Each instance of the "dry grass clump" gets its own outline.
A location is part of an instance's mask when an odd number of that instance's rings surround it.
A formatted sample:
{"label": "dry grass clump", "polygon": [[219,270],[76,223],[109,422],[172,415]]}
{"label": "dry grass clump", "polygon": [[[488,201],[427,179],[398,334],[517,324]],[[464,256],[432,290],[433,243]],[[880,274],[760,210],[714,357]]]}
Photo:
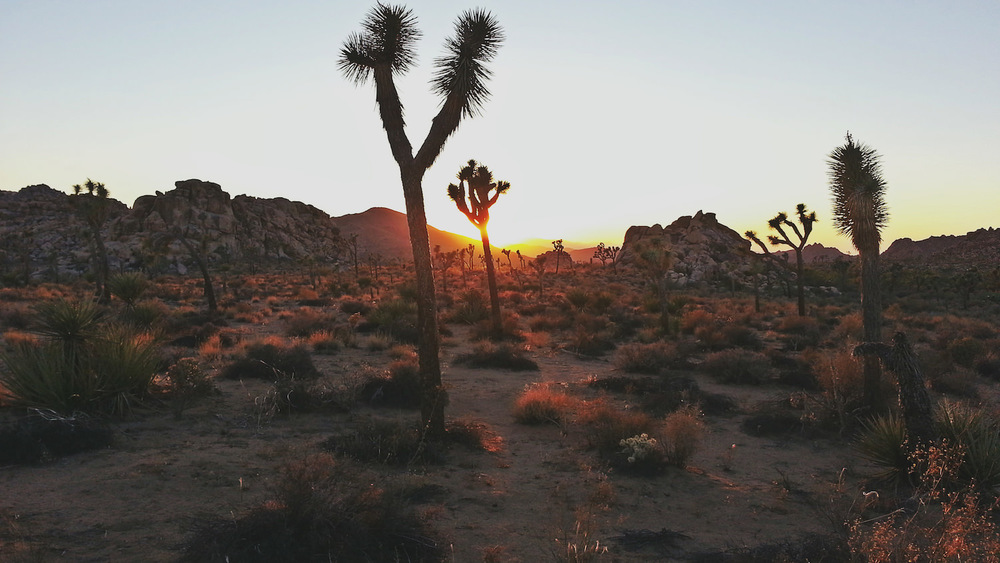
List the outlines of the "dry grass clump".
{"label": "dry grass clump", "polygon": [[401,357],[390,364],[387,370],[381,373],[371,372],[359,390],[358,399],[365,401],[374,406],[387,406],[401,408],[419,408],[421,398],[421,386],[418,361],[417,355],[412,354]]}
{"label": "dry grass clump", "polygon": [[514,371],[538,371],[538,364],[526,356],[526,350],[524,346],[506,342],[497,343],[481,342],[476,345],[471,353],[458,355],[454,362],[477,368],[487,368],[508,369]]}
{"label": "dry grass clump", "polygon": [[289,561],[391,561],[435,562],[444,560],[444,543],[412,506],[429,496],[428,487],[410,482],[394,484],[325,454],[319,454],[286,464],[271,486],[272,499],[236,518],[229,516],[197,520],[192,535],[185,545],[183,561],[233,561],[256,562]]}
{"label": "dry grass clump", "polygon": [[821,341],[823,334],[821,325],[814,317],[792,316],[786,316],[781,319],[776,328],[781,335],[781,339],[788,350],[798,351],[817,346]]}
{"label": "dry grass clump", "polygon": [[302,307],[295,311],[281,314],[279,318],[283,319],[285,327],[284,331],[287,336],[294,337],[308,337],[318,332],[331,330],[333,326],[333,318],[328,314],[326,314],[310,307]]}
{"label": "dry grass clump", "polygon": [[273,380],[279,377],[279,374],[300,379],[313,378],[319,375],[312,360],[309,350],[302,343],[291,343],[278,337],[270,337],[245,344],[243,355],[235,360],[221,371],[221,376],[228,379],[239,379],[243,378]]}
{"label": "dry grass clump", "polygon": [[543,424],[547,423],[560,424],[565,421],[569,414],[576,408],[578,401],[561,390],[556,390],[553,385],[537,384],[529,387],[515,400],[514,409],[515,420],[524,424]]}
{"label": "dry grass clump", "polygon": [[734,384],[749,384],[758,385],[762,383],[770,376],[771,370],[770,362],[765,354],[739,349],[731,349],[712,353],[706,357],[700,368],[720,382]]}
{"label": "dry grass clump", "polygon": [[666,416],[662,431],[667,443],[667,462],[681,468],[686,466],[691,457],[700,445],[704,428],[699,410],[694,405],[687,405]]}
{"label": "dry grass clump", "polygon": [[615,354],[614,362],[616,367],[628,373],[656,374],[668,368],[677,361],[676,346],[669,343],[660,341],[646,344],[642,343],[630,343],[619,346]]}
{"label": "dry grass clump", "polygon": [[[628,455],[623,452],[622,440],[645,434],[656,440],[657,426],[654,418],[644,412],[636,410],[626,410],[613,406],[603,398],[582,403],[576,421],[588,429],[587,438],[589,447],[595,449],[600,457],[618,467],[629,467]],[[649,465],[663,459],[662,446],[658,446],[659,454],[650,452]]]}
{"label": "dry grass clump", "polygon": [[323,448],[333,453],[349,457],[363,463],[371,463],[397,466],[434,463],[440,463],[444,460],[438,445],[425,439],[419,428],[403,424],[397,421],[370,418],[348,433],[330,437],[322,443]]}

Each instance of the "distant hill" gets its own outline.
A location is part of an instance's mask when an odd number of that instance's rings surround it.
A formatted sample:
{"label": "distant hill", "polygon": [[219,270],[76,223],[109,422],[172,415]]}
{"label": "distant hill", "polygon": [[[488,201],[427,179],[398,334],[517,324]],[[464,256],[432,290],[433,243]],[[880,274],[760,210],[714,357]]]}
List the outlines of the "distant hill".
{"label": "distant hill", "polygon": [[[803,260],[806,264],[817,263],[824,263],[833,262],[840,259],[849,259],[854,257],[843,252],[836,248],[827,247],[819,243],[807,244],[803,249]],[[794,250],[782,250],[776,252],[772,251],[772,253],[779,256],[788,255],[788,259],[791,263],[795,263]]]}
{"label": "distant hill", "polygon": [[[382,207],[374,207],[360,213],[349,214],[331,218],[332,223],[340,230],[342,236],[346,237],[358,233],[359,249],[361,253],[381,254],[384,258],[407,260],[413,259],[409,238],[409,232],[405,213]],[[444,252],[466,247],[473,243],[481,253],[482,242],[478,240],[441,230],[429,225],[428,232],[431,250],[438,244]]]}
{"label": "distant hill", "polygon": [[906,238],[896,240],[882,254],[883,260],[928,265],[962,265],[992,268],[1000,266],[1000,229],[984,228],[961,235],[945,235],[931,237],[918,241]]}

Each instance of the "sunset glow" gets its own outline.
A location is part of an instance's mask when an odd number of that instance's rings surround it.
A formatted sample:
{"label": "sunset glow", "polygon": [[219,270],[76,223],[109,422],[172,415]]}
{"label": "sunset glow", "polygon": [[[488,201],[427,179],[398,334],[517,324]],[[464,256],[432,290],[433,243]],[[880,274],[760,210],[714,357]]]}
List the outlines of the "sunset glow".
{"label": "sunset glow", "polygon": [[[882,154],[890,215],[885,241],[964,232],[997,224],[1000,207],[1000,72],[1000,3],[968,2],[904,5],[771,3],[765,8],[740,2],[634,3],[505,2],[490,6],[508,36],[492,68],[491,95],[482,115],[464,122],[423,180],[428,220],[433,226],[475,238],[479,235],[445,195],[457,169],[471,157],[483,161],[512,186],[493,211],[489,230],[496,247],[530,238],[619,243],[629,225],[665,224],[704,209],[735,230],[767,231],[767,218],[805,202],[820,218],[811,241],[854,251],[831,227],[825,156],[850,132]],[[372,4],[366,0],[328,3],[203,2],[185,4],[6,2],[0,13],[0,189],[13,190],[41,182],[64,191],[89,177],[105,182],[114,197],[130,205],[138,196],[171,189],[176,180],[195,178],[217,182],[231,194],[289,198],[312,204],[335,216],[381,206],[404,210],[398,172],[382,131],[371,87],[355,87],[340,75],[335,64],[341,44]],[[473,6],[449,0],[411,3],[423,31],[417,67],[398,84],[411,140],[419,146],[439,103],[427,87],[434,59],[458,12]]]}

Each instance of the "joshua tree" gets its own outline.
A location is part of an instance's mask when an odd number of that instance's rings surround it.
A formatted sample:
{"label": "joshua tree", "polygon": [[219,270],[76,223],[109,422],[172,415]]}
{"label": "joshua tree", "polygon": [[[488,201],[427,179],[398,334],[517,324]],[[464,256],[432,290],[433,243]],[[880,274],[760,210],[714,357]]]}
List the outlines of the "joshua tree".
{"label": "joshua tree", "polygon": [[617,257],[621,249],[621,246],[606,246],[604,242],[600,242],[595,251],[594,257],[601,261],[603,268],[609,260],[610,261],[615,274],[617,274]]}
{"label": "joshua tree", "polygon": [[[88,178],[83,185],[77,184],[72,187],[78,204],[77,208],[87,225],[90,232],[96,255],[96,269],[95,274],[98,298],[102,302],[110,302],[110,293],[107,287],[107,281],[109,277],[109,263],[106,248],[101,234],[101,230],[108,217],[109,211],[109,192],[103,183],[95,182]],[[81,193],[86,189],[86,194]]]}
{"label": "joshua tree", "polygon": [[539,300],[543,294],[543,283],[545,271],[546,255],[538,255],[534,261],[530,262],[530,265],[535,272],[538,278],[539,288]]}
{"label": "joshua tree", "polygon": [[446,53],[434,61],[437,68],[432,81],[433,90],[443,98],[442,104],[423,143],[415,154],[404,128],[403,110],[393,76],[404,74],[415,62],[415,42],[420,36],[415,16],[406,7],[377,4],[362,22],[362,31],[349,36],[341,49],[340,68],[347,78],[358,84],[374,81],[376,91],[376,100],[392,154],[400,171],[417,283],[419,348],[418,359],[422,390],[421,416],[429,436],[443,436],[445,394],[441,384],[438,332],[434,283],[422,189],[423,176],[439,155],[448,137],[455,132],[461,120],[478,114],[489,95],[486,85],[491,73],[485,64],[493,59],[504,37],[499,23],[489,12],[479,9],[463,12],[456,21],[454,36],[445,42]]}
{"label": "joshua tree", "polygon": [[[784,245],[789,247],[795,252],[796,258],[797,291],[798,305],[798,316],[805,316],[804,267],[802,252],[812,231],[813,225],[817,220],[815,212],[808,213],[805,204],[799,203],[796,208],[796,214],[802,227],[801,232],[796,224],[789,220],[786,213],[780,212],[768,222],[769,227],[779,233],[780,237],[773,235],[768,235],[768,241],[775,246]],[[771,253],[754,231],[748,230],[744,235],[749,239],[759,245],[765,254],[770,257]],[[793,242],[784,227],[790,228],[795,235],[797,242]]]}
{"label": "joshua tree", "polygon": [[[848,132],[845,144],[834,149],[828,157],[830,187],[833,198],[833,223],[839,232],[849,236],[858,253],[861,264],[862,321],[865,343],[881,342],[882,313],[879,262],[881,231],[888,221],[888,212],[884,198],[886,183],[882,176],[879,156],[874,149],[856,142]],[[880,387],[881,371],[877,357],[866,355],[864,359],[864,404],[872,409],[883,409],[884,403]]]}
{"label": "joshua tree", "polygon": [[511,255],[511,250],[507,249],[501,249],[501,253],[505,256],[508,262],[509,271],[513,272],[513,268],[510,255]]}
{"label": "joshua tree", "polygon": [[664,245],[663,240],[658,237],[647,241],[641,241],[635,248],[634,262],[648,277],[655,287],[661,311],[661,325],[664,331],[669,334],[672,332],[672,324],[670,318],[670,309],[668,289],[668,274],[673,268],[675,261],[675,257],[672,251]]}
{"label": "joshua tree", "polygon": [[185,248],[196,265],[203,278],[203,293],[209,313],[215,313],[218,309],[213,283],[208,263],[208,247],[209,239],[207,233],[196,234],[189,223],[182,228],[175,226],[168,231],[156,234],[153,238],[153,245],[161,249],[166,249],[175,239]]}
{"label": "joshua tree", "polygon": [[496,202],[501,194],[506,193],[510,187],[509,181],[494,181],[492,172],[484,165],[480,165],[474,160],[469,160],[466,166],[461,169],[457,176],[459,183],[448,185],[448,197],[455,202],[457,207],[480,232],[483,248],[491,306],[492,335],[494,339],[499,339],[502,335],[501,313],[494,265],[488,235],[489,210]]}
{"label": "joshua tree", "polygon": [[560,262],[561,255],[564,250],[563,239],[559,239],[551,242],[552,244],[556,255],[555,274],[558,274]]}

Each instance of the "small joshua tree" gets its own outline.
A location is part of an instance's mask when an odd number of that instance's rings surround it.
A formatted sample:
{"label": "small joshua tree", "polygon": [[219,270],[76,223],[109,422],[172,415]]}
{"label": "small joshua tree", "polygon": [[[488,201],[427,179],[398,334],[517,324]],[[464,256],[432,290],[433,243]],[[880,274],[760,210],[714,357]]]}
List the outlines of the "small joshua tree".
{"label": "small joshua tree", "polygon": [[[789,220],[786,213],[780,212],[768,222],[769,227],[779,233],[780,237],[773,235],[767,236],[770,244],[776,246],[788,246],[795,252],[796,258],[797,291],[798,305],[798,316],[805,316],[804,271],[803,250],[813,229],[813,224],[817,221],[815,212],[807,212],[805,204],[799,203],[796,208],[796,214],[802,227],[801,232],[796,224]],[[750,240],[756,243],[768,257],[772,256],[767,247],[757,235],[755,231],[749,230],[744,235]],[[784,227],[789,227],[797,239],[797,243],[791,239]]]}
{"label": "small joshua tree", "polygon": [[559,239],[551,242],[552,244],[556,255],[555,274],[558,274],[559,270],[560,260],[562,254],[564,250],[563,239]]}
{"label": "small joshua tree", "polygon": [[484,165],[480,165],[474,160],[469,160],[466,166],[462,168],[458,174],[459,183],[448,185],[448,197],[455,202],[457,207],[480,232],[483,245],[483,260],[486,268],[491,306],[492,335],[496,340],[502,336],[502,326],[496,276],[488,235],[489,210],[496,202],[501,194],[506,193],[510,187],[509,181],[494,181],[492,172]]}
{"label": "small joshua tree", "polygon": [[[109,215],[109,192],[104,184],[100,182],[95,182],[88,178],[83,185],[77,184],[73,186],[73,190],[78,210],[85,221],[90,232],[96,255],[96,269],[95,274],[98,298],[105,303],[110,301],[110,293],[107,284],[109,276],[109,262],[106,248],[101,234],[101,230]],[[85,189],[87,193],[83,193]]]}
{"label": "small joshua tree", "polygon": [[601,261],[603,268],[610,261],[614,272],[617,274],[617,256],[621,249],[621,246],[606,246],[604,242],[600,242],[595,250],[594,257]]}

